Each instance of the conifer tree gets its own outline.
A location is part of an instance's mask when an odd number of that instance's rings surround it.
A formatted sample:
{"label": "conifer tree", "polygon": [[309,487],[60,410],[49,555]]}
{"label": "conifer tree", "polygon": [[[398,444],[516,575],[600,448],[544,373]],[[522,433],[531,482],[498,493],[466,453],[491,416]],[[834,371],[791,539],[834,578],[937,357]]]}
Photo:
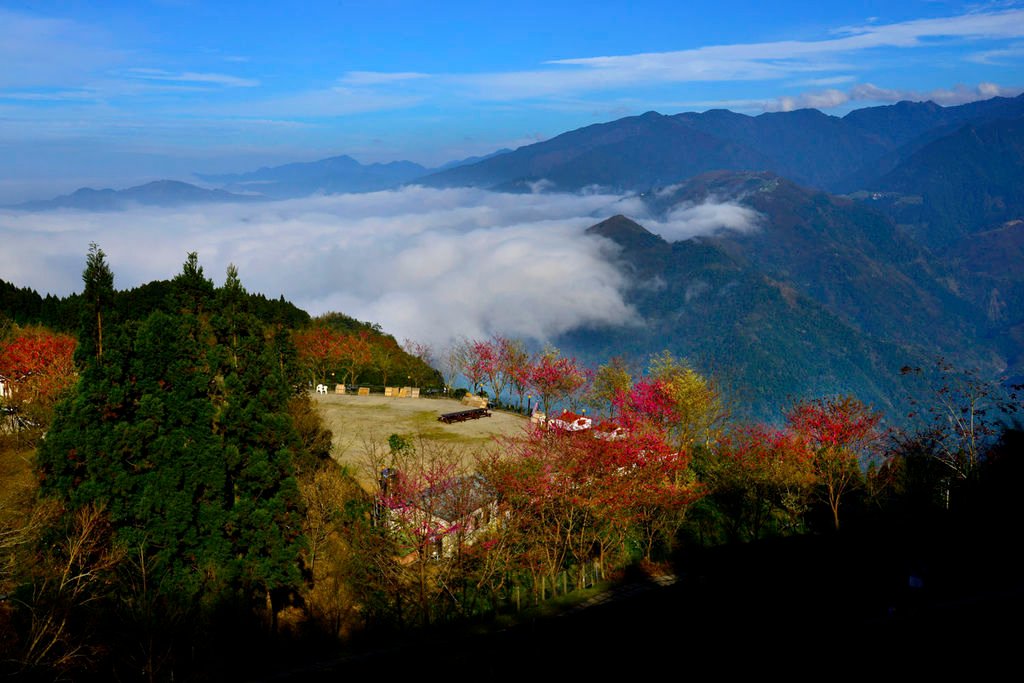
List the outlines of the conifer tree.
{"label": "conifer tree", "polygon": [[106,261],[105,254],[94,241],[90,245],[86,260],[86,266],[83,272],[83,280],[84,284],[83,297],[84,304],[83,308],[82,333],[80,337],[80,352],[83,356],[88,355],[102,356],[104,347],[103,324],[105,311],[109,311],[112,306],[114,297],[113,274]]}
{"label": "conifer tree", "polygon": [[270,331],[246,309],[244,289],[232,268],[224,288],[218,289],[204,275],[193,252],[172,284],[170,312],[154,311],[143,320],[105,326],[104,352],[87,358],[76,397],[62,405],[38,456],[43,492],[64,500],[72,510],[94,502],[105,504],[118,541],[147,555],[162,571],[161,593],[189,609],[228,603],[256,606],[273,602],[299,585],[299,496],[292,469],[303,448],[286,407],[295,390],[287,379],[294,368],[287,335]]}

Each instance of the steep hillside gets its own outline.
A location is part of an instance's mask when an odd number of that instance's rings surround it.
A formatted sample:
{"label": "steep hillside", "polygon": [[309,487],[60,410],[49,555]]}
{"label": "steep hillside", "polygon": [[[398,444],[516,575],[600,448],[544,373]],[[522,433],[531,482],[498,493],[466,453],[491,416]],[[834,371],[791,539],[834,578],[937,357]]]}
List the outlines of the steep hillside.
{"label": "steep hillside", "polygon": [[[724,229],[712,235],[669,243],[623,215],[592,225],[589,234],[612,240],[620,247],[619,264],[632,283],[626,298],[645,322],[632,328],[579,330],[559,340],[560,345],[596,362],[618,353],[641,358],[664,348],[684,356],[718,379],[732,393],[736,405],[759,417],[775,418],[792,399],[844,392],[854,393],[897,419],[905,411],[904,398],[917,388],[898,372],[905,365],[930,365],[939,355],[993,374],[1003,370],[1012,353],[1012,340],[990,334],[981,293],[972,295],[955,285],[962,272],[953,264],[938,264],[885,216],[852,200],[806,189],[771,174],[718,172],[698,177],[664,191],[646,193],[652,215],[663,215],[678,206],[697,204],[711,197],[740,203],[762,215],[761,229],[744,233]],[[1007,296],[1014,297],[1017,290],[1003,283]]]}
{"label": "steep hillside", "polygon": [[880,205],[887,208],[898,222],[908,225],[920,242],[933,247],[947,247],[966,235],[991,229],[1007,221],[1024,217],[1024,117],[981,125],[966,125],[916,151],[890,172],[878,179],[868,189],[891,193],[897,198],[913,197],[914,201],[885,201]]}

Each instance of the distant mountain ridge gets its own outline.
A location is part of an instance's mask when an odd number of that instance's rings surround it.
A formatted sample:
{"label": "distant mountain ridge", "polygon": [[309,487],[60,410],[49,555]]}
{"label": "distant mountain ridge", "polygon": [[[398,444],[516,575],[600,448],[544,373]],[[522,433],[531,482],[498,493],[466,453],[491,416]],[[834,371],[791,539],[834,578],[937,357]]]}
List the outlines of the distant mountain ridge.
{"label": "distant mountain ridge", "polygon": [[294,198],[316,194],[357,193],[394,189],[437,171],[455,168],[488,160],[506,153],[511,150],[502,149],[490,154],[448,162],[437,169],[431,169],[410,161],[362,164],[346,154],[311,162],[300,162],[271,167],[264,167],[252,172],[232,174],[195,174],[203,181],[229,190],[255,192],[274,199]]}
{"label": "distant mountain ridge", "polygon": [[[712,170],[770,171],[805,185],[834,192],[862,188],[850,186],[850,179],[861,177],[866,183],[890,170],[922,146],[969,123],[979,125],[1024,116],[1024,94],[1013,98],[997,98],[951,107],[941,107],[931,102],[908,102],[856,110],[840,118],[812,109],[747,116],[722,109],[667,115],[652,112],[580,128],[492,159],[432,174],[416,181],[424,185],[440,187],[467,185],[496,189],[525,189],[541,180],[549,181],[553,190],[575,191],[595,185],[628,192],[675,182]],[[875,169],[889,155],[889,163]]]}
{"label": "distant mountain ridge", "polygon": [[12,205],[6,208],[27,211],[42,211],[58,209],[71,209],[93,211],[103,211],[120,210],[133,205],[168,207],[202,203],[241,202],[257,201],[259,197],[237,194],[218,189],[205,189],[185,182],[170,180],[160,180],[121,190],[82,188],[70,194],[61,196],[48,200],[38,200]]}
{"label": "distant mountain ridge", "polygon": [[[356,193],[394,189],[411,184],[439,187],[469,186],[511,192],[544,190],[573,192],[595,187],[618,192],[641,192],[650,187],[663,186],[715,170],[768,171],[809,187],[836,193],[880,189],[892,183],[898,168],[924,149],[968,126],[979,128],[1024,117],[1024,94],[1013,98],[999,97],[946,108],[931,102],[905,102],[855,110],[839,118],[814,109],[747,115],[721,109],[665,115],[653,111],[568,131],[550,139],[511,150],[449,162],[433,169],[409,161],[363,164],[346,155],[225,174],[194,174],[198,179],[233,195],[258,196],[273,199],[291,199],[315,194]],[[100,210],[134,198],[124,195],[116,197],[83,187],[80,195],[18,205],[31,211],[70,206]],[[193,191],[192,201],[215,201],[215,196],[201,197]],[[143,203],[158,203],[142,196]],[[899,192],[913,194],[905,186]]]}
{"label": "distant mountain ridge", "polygon": [[392,188],[421,176],[428,172],[427,168],[410,161],[399,161],[364,165],[346,154],[311,162],[300,162],[271,167],[264,167],[252,172],[233,174],[195,174],[205,182],[218,185],[228,190],[255,192],[271,198],[279,199],[300,197],[319,193],[328,194],[346,192],[368,192]]}

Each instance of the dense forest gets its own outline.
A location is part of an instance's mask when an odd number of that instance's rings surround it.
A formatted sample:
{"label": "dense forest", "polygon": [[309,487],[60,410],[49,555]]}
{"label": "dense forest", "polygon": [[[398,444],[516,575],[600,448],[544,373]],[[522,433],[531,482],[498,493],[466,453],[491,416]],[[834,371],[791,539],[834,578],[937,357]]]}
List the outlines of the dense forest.
{"label": "dense forest", "polygon": [[[721,386],[669,352],[655,353],[640,363],[619,357],[590,370],[551,346],[531,355],[517,339],[464,340],[442,354],[337,312],[313,318],[288,302],[247,292],[234,266],[219,286],[205,275],[197,254],[189,254],[178,276],[120,292],[102,250],[94,244],[85,258],[82,293],[59,299],[0,282],[0,354],[3,490],[0,500],[0,654],[2,671],[42,679],[244,680],[367,644],[535,620],[554,606],[636,576],[680,576],[736,571],[735,564],[708,562],[715,552],[801,539],[849,540],[876,573],[833,617],[853,623],[911,605],[909,593],[926,585],[929,597],[949,599],[1017,584],[1005,541],[1022,520],[1014,499],[1021,477],[1020,398],[1014,391],[942,362],[903,370],[931,390],[916,397],[913,427],[899,428],[854,395],[795,398],[778,424],[740,420]],[[367,487],[331,457],[331,439],[311,398],[311,385],[404,385],[454,389],[458,378],[473,392],[502,398],[505,409],[521,411],[527,393],[541,419],[477,452],[396,432],[369,464],[380,478]],[[866,562],[817,569],[843,584]]]}

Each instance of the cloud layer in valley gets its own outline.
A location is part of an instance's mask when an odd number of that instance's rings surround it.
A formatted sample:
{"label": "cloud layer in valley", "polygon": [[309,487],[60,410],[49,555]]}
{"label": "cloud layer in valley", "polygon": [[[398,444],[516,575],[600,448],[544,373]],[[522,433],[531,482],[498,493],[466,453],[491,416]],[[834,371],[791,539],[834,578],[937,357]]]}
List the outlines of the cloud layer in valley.
{"label": "cloud layer in valley", "polygon": [[63,296],[80,290],[84,258],[90,242],[97,242],[107,255],[120,290],[176,275],[189,252],[196,251],[206,274],[220,284],[229,263],[237,265],[246,289],[275,298],[281,295],[313,314],[336,311],[379,324],[397,337],[442,344],[454,336],[482,337],[497,333],[542,341],[579,326],[635,324],[635,315],[622,296],[629,284],[613,264],[614,243],[584,235],[585,228],[616,213],[631,215],[672,241],[724,228],[743,229],[754,224],[754,216],[745,208],[726,204],[685,206],[660,221],[647,217],[639,199],[605,194],[504,194],[471,189],[437,190],[411,186],[400,191],[328,196],[259,204],[216,204],[173,209],[137,208],[114,212],[0,213],[0,237],[6,246],[0,255],[0,277],[13,284]]}

